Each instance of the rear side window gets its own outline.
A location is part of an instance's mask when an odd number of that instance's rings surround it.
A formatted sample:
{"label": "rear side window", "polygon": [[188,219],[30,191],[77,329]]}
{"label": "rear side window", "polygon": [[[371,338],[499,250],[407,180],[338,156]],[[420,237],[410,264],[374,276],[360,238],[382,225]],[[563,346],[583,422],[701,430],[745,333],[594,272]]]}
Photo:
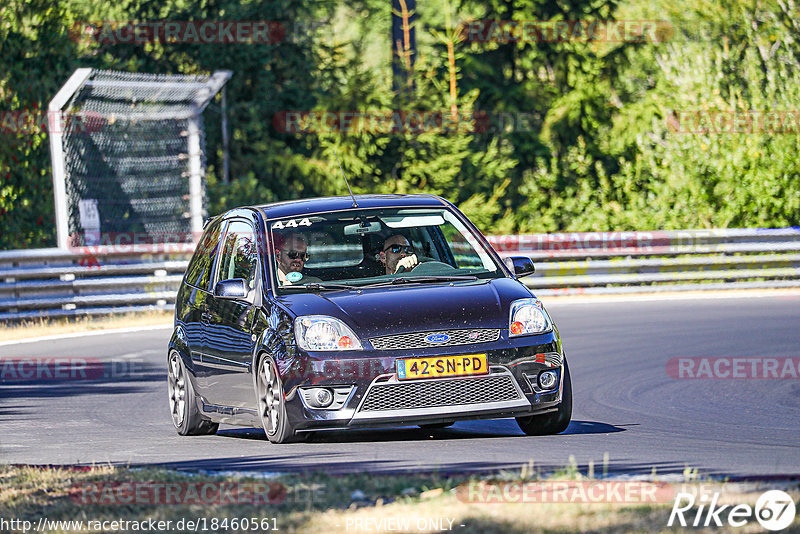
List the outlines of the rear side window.
{"label": "rear side window", "polygon": [[257,269],[257,251],[255,243],[255,234],[253,228],[245,221],[234,220],[228,224],[222,247],[222,255],[220,261],[218,273],[215,278],[219,281],[237,278],[244,279],[246,283],[251,289],[255,287],[255,280]]}
{"label": "rear side window", "polygon": [[186,283],[201,289],[208,290],[212,269],[214,264],[214,260],[220,241],[222,226],[221,221],[211,225],[204,233],[190,262],[186,272],[185,279]]}

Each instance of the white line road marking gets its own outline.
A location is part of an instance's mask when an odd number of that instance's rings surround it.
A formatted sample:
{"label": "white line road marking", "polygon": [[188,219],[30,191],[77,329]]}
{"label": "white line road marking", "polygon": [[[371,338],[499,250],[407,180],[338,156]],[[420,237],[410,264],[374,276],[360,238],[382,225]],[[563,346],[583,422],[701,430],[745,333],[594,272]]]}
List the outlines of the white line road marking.
{"label": "white line road marking", "polygon": [[137,352],[129,353],[119,356],[114,357],[115,360],[130,359],[136,359],[148,354],[156,354],[162,352],[156,349],[150,349]]}

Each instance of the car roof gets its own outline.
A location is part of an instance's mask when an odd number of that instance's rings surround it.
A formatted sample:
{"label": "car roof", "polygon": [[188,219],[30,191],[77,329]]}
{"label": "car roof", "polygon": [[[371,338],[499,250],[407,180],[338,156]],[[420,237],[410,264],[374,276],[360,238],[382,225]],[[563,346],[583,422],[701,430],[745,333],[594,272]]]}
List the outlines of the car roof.
{"label": "car roof", "polygon": [[[254,207],[262,212],[267,219],[278,219],[288,217],[305,215],[317,213],[348,210],[353,208],[353,199],[349,196],[336,196],[286,201],[261,205]],[[439,196],[428,194],[372,194],[372,195],[355,195],[359,208],[423,207],[445,207],[449,204]]]}

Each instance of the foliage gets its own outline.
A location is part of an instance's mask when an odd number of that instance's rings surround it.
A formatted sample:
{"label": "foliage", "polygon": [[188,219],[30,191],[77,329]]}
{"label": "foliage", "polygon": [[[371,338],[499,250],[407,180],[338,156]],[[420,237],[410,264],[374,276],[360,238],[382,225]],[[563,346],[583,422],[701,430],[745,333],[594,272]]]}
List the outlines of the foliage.
{"label": "foliage", "polygon": [[[800,21],[796,11],[765,3],[730,0],[711,4],[679,5],[669,12],[676,34],[670,42],[622,50],[617,76],[594,85],[603,91],[609,112],[593,125],[594,131],[584,130],[567,150],[539,160],[533,168],[525,169],[520,189],[531,202],[520,209],[520,231],[665,229],[797,225],[800,220],[800,179],[796,157],[800,124],[788,131],[732,133],[707,131],[694,120],[710,112],[733,112],[742,117],[776,111],[798,112],[800,42],[795,35]],[[574,112],[592,93],[578,87],[561,100],[574,100],[565,108]],[[593,116],[590,111],[579,114],[584,121]],[[546,123],[559,110],[551,107]],[[630,19],[648,19],[633,12]]]}
{"label": "foliage", "polygon": [[62,29],[70,25],[69,16],[62,7],[47,0],[9,0],[0,7],[0,126],[0,249],[53,245],[55,241],[53,218],[54,209],[48,141],[45,127],[47,103],[77,65],[75,48]]}
{"label": "foliage", "polygon": [[[213,213],[241,204],[346,193],[336,160],[337,155],[356,193],[437,193],[460,205],[486,233],[800,225],[800,163],[797,158],[800,123],[783,124],[794,132],[720,133],[711,122],[691,122],[703,113],[736,112],[743,116],[770,111],[798,111],[800,92],[800,9],[795,0],[656,0],[573,0],[561,3],[541,0],[434,0],[418,3],[418,60],[408,75],[414,89],[393,94],[391,79],[388,0],[355,0],[351,2],[300,2],[289,0],[130,0],[112,5],[76,0],[53,4],[45,0],[8,0],[0,9],[0,113],[42,109],[75,68],[80,66],[149,72],[192,73],[231,68],[235,74],[226,88],[230,129],[230,184],[221,182],[220,103],[214,102],[206,112],[209,208]],[[0,249],[45,246],[54,244],[52,189],[47,136],[40,127],[21,131],[2,127],[0,137]],[[278,20],[290,30],[287,38],[276,44],[158,44],[132,45],[73,42],[68,29],[77,20],[204,20]],[[485,20],[660,20],[668,26],[662,42],[591,42],[569,41],[469,42],[458,30],[458,23]],[[459,132],[281,131],[274,120],[284,111],[439,112],[445,116],[455,108],[461,116],[490,117],[488,131],[469,123]],[[508,130],[497,125],[499,114],[529,119]]]}

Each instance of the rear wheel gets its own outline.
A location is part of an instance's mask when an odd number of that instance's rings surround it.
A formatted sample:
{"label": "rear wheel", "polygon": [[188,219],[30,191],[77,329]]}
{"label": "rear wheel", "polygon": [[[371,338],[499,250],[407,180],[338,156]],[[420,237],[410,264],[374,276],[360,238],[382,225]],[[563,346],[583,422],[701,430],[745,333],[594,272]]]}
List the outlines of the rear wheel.
{"label": "rear wheel", "polygon": [[168,382],[169,404],[174,426],[180,435],[197,435],[214,434],[218,429],[218,424],[202,418],[197,408],[193,386],[182,359],[177,352],[172,351],[168,361]]}
{"label": "rear wheel", "polygon": [[566,430],[571,419],[572,411],[572,394],[571,379],[568,366],[566,360],[564,360],[564,372],[562,400],[558,407],[557,411],[544,414],[516,418],[517,423],[524,433],[528,435],[546,435],[557,434]]}
{"label": "rear wheel", "polygon": [[284,393],[281,381],[277,371],[277,367],[272,359],[263,355],[259,361],[256,379],[256,389],[258,400],[259,412],[264,430],[270,442],[275,443],[286,443],[298,440],[293,429],[289,423],[286,414]]}

